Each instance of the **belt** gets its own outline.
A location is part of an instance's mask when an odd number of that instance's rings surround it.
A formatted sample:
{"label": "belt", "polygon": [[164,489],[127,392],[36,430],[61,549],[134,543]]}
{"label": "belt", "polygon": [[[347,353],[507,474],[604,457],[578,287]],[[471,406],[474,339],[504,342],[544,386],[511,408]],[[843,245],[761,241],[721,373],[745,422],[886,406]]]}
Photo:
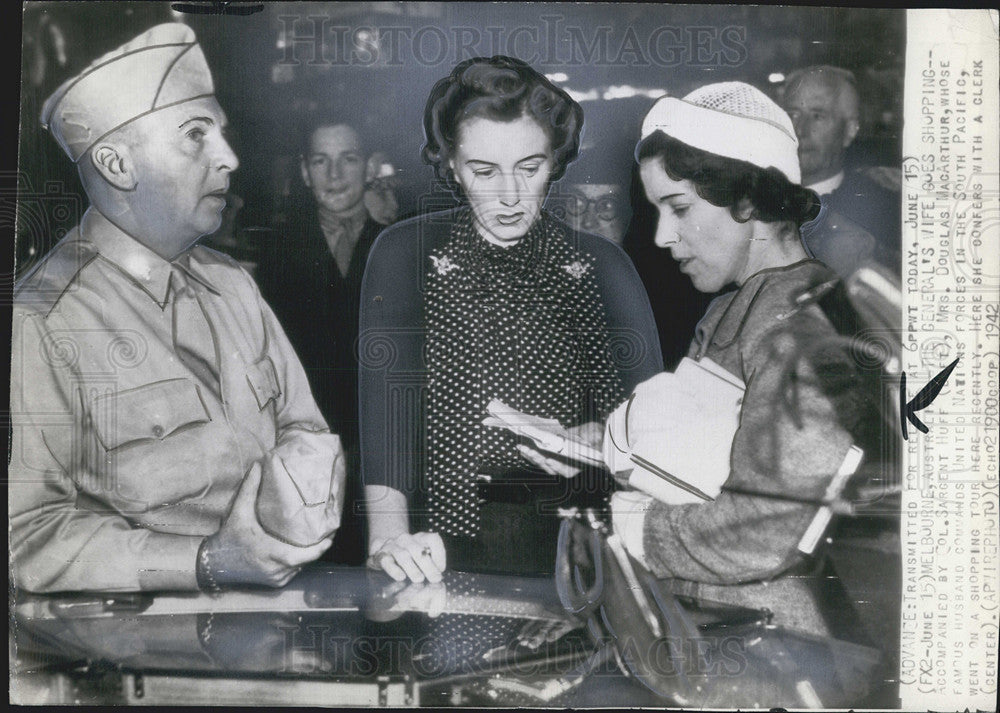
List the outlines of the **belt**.
{"label": "belt", "polygon": [[478,493],[481,499],[487,502],[494,502],[518,504],[525,504],[531,501],[534,497],[532,490],[524,483],[507,483],[501,482],[497,483],[479,482],[478,487]]}
{"label": "belt", "polygon": [[527,481],[495,477],[490,480],[480,478],[477,484],[479,497],[483,500],[490,502],[517,504],[525,504],[542,497],[552,498],[567,493],[566,485],[555,477],[551,480],[536,478]]}

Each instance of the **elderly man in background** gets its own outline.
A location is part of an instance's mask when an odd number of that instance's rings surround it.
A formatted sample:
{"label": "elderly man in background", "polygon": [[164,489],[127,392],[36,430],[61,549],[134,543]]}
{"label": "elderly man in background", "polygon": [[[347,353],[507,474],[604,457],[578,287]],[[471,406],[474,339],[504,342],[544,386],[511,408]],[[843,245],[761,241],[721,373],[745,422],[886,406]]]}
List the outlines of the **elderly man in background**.
{"label": "elderly man in background", "polygon": [[227,120],[215,97],[211,74],[192,30],[183,24],[158,25],[98,60],[59,88],[44,104],[42,122],[77,166],[91,205],[82,220],[15,289],[11,397],[13,431],[9,481],[11,581],[20,589],[38,592],[75,591],[194,590],[241,584],[280,586],[329,547],[342,508],[343,466],[338,437],[329,432],[291,345],[248,274],[228,257],[193,244],[218,227],[230,176],[239,163],[223,134]]}
{"label": "elderly man in background", "polygon": [[812,66],[792,72],[787,78],[782,103],[793,122],[799,142],[798,152],[803,184],[819,194],[826,209],[815,224],[803,228],[804,239],[811,252],[845,278],[866,263],[879,263],[896,276],[900,270],[901,203],[898,171],[881,167],[854,168],[845,166],[845,153],[859,132],[859,97],[854,76],[851,72],[834,66]]}
{"label": "elderly man in background", "polygon": [[348,479],[344,521],[327,558],[340,563],[361,565],[364,559],[363,519],[355,513],[358,437],[358,400],[356,347],[361,283],[369,251],[383,226],[395,218],[395,199],[388,186],[375,190],[383,163],[378,153],[370,156],[358,130],[339,118],[324,116],[313,120],[302,135],[299,167],[303,190],[293,193],[287,212],[261,250],[256,276],[262,292],[280,320],[304,366],[319,407],[333,430],[341,436],[347,458]]}

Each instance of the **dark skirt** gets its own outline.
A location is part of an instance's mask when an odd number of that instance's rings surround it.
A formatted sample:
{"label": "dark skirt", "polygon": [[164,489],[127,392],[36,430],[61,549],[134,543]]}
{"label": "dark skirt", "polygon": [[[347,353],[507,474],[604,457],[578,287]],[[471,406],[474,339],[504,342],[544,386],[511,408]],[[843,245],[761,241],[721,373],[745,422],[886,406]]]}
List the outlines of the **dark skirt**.
{"label": "dark skirt", "polygon": [[528,575],[553,575],[560,522],[559,509],[591,507],[600,511],[605,509],[612,486],[611,477],[599,472],[589,472],[568,480],[553,478],[541,484],[536,473],[530,485],[504,480],[480,487],[480,494],[484,501],[481,506],[479,531],[476,536],[443,536],[447,553],[449,569],[468,572]]}

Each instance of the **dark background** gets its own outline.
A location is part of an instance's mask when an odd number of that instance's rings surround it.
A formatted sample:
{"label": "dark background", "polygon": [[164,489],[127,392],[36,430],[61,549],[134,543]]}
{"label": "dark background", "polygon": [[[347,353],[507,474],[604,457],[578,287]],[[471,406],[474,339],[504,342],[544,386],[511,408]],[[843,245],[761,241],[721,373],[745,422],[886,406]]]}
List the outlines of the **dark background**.
{"label": "dark background", "polygon": [[[159,22],[184,21],[196,31],[214,76],[218,97],[230,120],[232,144],[242,163],[232,178],[232,190],[245,200],[229,245],[238,256],[252,263],[257,242],[270,234],[248,228],[269,225],[296,184],[298,143],[303,121],[312,114],[333,112],[362,129],[371,148],[386,152],[397,169],[397,194],[402,215],[451,204],[453,198],[434,185],[433,171],[420,160],[424,103],[433,84],[469,55],[512,54],[530,62],[579,99],[586,115],[582,158],[565,180],[634,184],[632,153],[642,117],[659,91],[679,96],[704,83],[731,80],[748,81],[778,98],[783,74],[814,62],[840,65],[856,73],[862,98],[861,131],[849,158],[860,164],[899,165],[905,37],[904,10],[811,7],[540,3],[270,3],[248,16],[182,13],[161,2],[29,2],[24,8],[18,187],[23,208],[18,223],[17,272],[23,275],[76,220],[87,204],[72,164],[37,121],[47,95],[93,60]],[[633,195],[634,222],[625,243],[648,287],[661,330],[677,334],[663,342],[668,367],[678,359],[706,302],[677,271],[667,252],[651,246],[653,219],[642,195]],[[10,212],[8,190],[0,212]],[[239,11],[254,3],[231,3]]]}

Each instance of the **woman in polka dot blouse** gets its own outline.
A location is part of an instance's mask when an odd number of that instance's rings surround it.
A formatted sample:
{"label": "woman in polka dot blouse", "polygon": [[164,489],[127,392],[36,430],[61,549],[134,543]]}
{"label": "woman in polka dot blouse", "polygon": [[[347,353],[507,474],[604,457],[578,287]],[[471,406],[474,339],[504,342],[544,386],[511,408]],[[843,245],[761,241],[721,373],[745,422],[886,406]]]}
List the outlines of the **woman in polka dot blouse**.
{"label": "woman in polka dot blouse", "polygon": [[444,568],[545,574],[553,570],[559,508],[574,504],[603,504],[612,481],[601,471],[585,471],[570,478],[543,473],[539,453],[507,430],[484,426],[487,404],[496,399],[521,412],[553,419],[590,441],[609,412],[635,384],[663,368],[654,323],[645,292],[627,256],[609,240],[572,231],[541,208],[549,189],[578,153],[583,114],[577,102],[523,62],[502,56],[466,60],[434,87],[426,105],[424,158],[465,202],[461,207],[404,221],[383,232],[371,252],[363,287],[360,336],[362,472],[369,522],[369,565],[399,580],[439,581]]}

